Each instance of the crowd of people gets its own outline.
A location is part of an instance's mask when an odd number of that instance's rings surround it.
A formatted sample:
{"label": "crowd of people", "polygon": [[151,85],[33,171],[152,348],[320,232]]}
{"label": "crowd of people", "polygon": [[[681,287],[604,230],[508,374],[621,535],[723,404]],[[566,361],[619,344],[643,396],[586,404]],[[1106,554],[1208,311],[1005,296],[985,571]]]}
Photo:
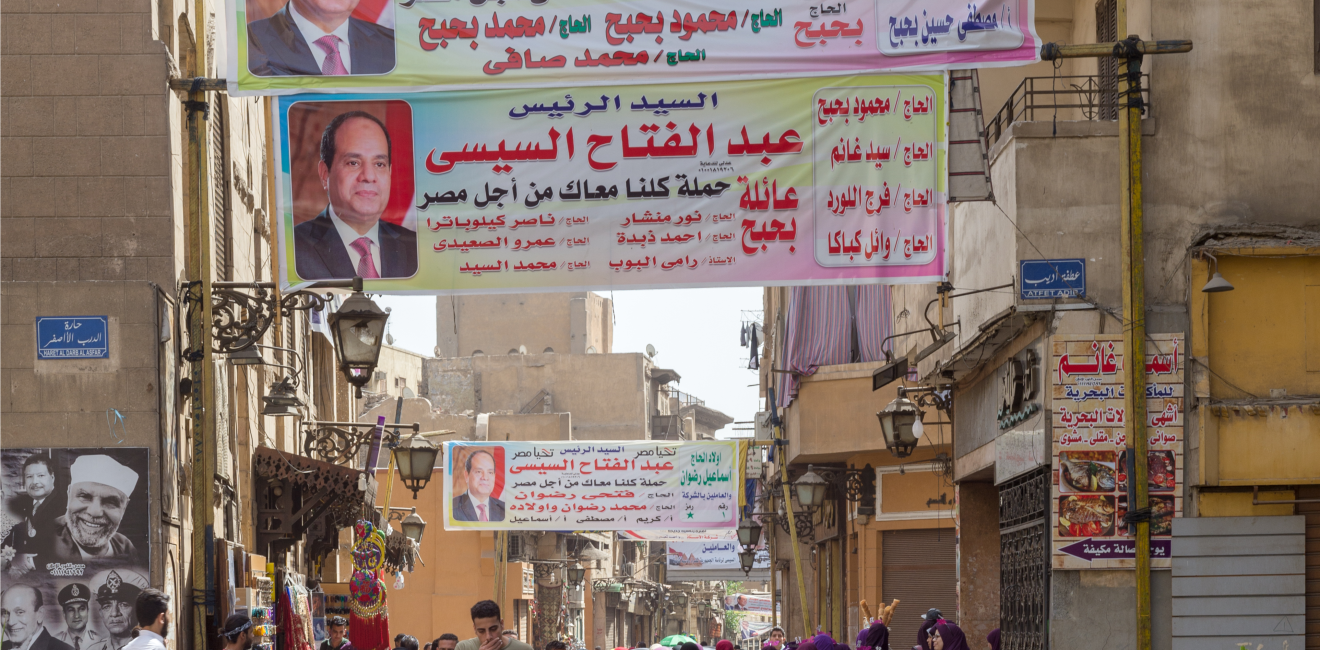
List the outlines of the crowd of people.
{"label": "crowd of people", "polygon": [[[518,639],[515,632],[505,629],[498,603],[486,600],[477,603],[470,610],[475,636],[463,641],[450,632],[422,645],[415,636],[400,633],[394,637],[394,650],[535,650],[532,646]],[[140,591],[135,599],[134,614],[138,624],[133,639],[123,650],[165,650],[171,621],[168,609],[169,597],[157,590],[148,588]],[[922,615],[917,637],[919,644],[911,650],[974,650],[960,627],[944,618],[940,610],[932,608]],[[789,641],[782,627],[774,627],[760,650],[853,650],[847,644],[837,642],[829,634],[821,633],[807,639]],[[219,631],[224,650],[251,650],[257,639],[251,618],[244,614],[232,614]],[[858,650],[902,650],[890,647],[890,627],[879,618],[858,634],[855,641]],[[334,616],[327,621],[327,639],[320,644],[318,650],[356,650],[348,637],[348,623],[342,616]],[[4,614],[7,637],[14,636],[9,628],[16,626],[23,613],[6,603]],[[999,650],[1001,632],[996,628],[985,637],[990,650]],[[563,640],[552,640],[541,650],[571,650]],[[736,650],[732,641],[719,640],[714,650]],[[686,641],[675,650],[704,650],[701,645]],[[6,638],[4,650],[20,650],[20,644],[13,644]],[[43,645],[29,642],[23,650],[42,650]],[[659,644],[635,650],[668,650]],[[631,650],[625,646],[613,650]]]}

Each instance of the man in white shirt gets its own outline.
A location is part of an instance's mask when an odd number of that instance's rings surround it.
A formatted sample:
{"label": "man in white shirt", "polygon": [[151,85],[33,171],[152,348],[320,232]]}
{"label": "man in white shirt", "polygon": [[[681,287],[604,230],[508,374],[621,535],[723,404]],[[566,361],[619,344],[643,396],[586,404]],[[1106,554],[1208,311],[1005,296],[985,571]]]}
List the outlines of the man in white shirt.
{"label": "man in white shirt", "polygon": [[351,17],[360,0],[291,0],[284,8],[268,18],[248,24],[248,62],[251,73],[261,76],[345,75],[367,75],[387,73],[395,67],[394,30],[375,23]]}
{"label": "man in white shirt", "polygon": [[169,610],[169,596],[156,589],[150,588],[141,591],[136,599],[134,609],[139,629],[138,635],[124,647],[124,650],[168,650],[164,640],[169,634],[171,618]]}
{"label": "man in white shirt", "polygon": [[495,487],[497,471],[493,455],[485,449],[479,449],[469,454],[464,463],[465,469],[466,491],[453,499],[452,510],[454,519],[458,521],[481,522],[496,522],[503,521],[505,516],[505,503],[492,496]]}
{"label": "man in white shirt", "polygon": [[304,280],[347,279],[359,276],[365,279],[406,278],[417,273],[418,252],[416,232],[381,219],[390,199],[392,143],[386,125],[377,117],[364,111],[350,111],[337,116],[326,127],[321,140],[318,174],[328,199],[328,205],[318,216],[295,227],[295,262],[298,276]]}

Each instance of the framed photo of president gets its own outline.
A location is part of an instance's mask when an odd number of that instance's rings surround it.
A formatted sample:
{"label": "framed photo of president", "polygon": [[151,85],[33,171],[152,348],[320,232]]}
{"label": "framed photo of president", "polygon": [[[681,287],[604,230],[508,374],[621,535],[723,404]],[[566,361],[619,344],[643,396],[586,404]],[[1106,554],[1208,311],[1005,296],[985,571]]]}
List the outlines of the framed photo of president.
{"label": "framed photo of president", "polygon": [[392,0],[245,0],[248,68],[256,76],[317,76],[330,75],[357,76],[386,74],[395,68],[396,60],[394,4]]}
{"label": "framed photo of president", "polygon": [[293,229],[293,271],[303,281],[361,278],[369,280],[409,278],[417,274],[419,259],[414,187],[412,107],[404,100],[375,100],[371,101],[303,101],[289,106],[287,119]]}
{"label": "framed photo of president", "polygon": [[506,514],[506,504],[502,499],[505,482],[505,468],[504,447],[496,445],[473,445],[455,447],[449,459],[448,471],[452,477],[452,491],[450,497],[451,517],[456,522],[504,522]]}

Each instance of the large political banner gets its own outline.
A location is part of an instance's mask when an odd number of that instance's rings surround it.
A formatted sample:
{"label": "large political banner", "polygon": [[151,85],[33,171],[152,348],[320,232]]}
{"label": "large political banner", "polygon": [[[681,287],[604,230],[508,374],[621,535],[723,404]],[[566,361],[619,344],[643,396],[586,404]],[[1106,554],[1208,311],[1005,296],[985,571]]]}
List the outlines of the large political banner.
{"label": "large political banner", "polygon": [[6,647],[54,650],[119,650],[132,640],[137,622],[133,609],[137,595],[151,584],[148,479],[149,452],[148,448],[6,448],[0,451],[0,490],[3,494],[3,510],[0,514],[0,568]]}
{"label": "large political banner", "polygon": [[230,92],[237,95],[356,91],[361,92],[563,87],[759,78],[783,78],[862,73],[973,68],[1020,65],[1037,61],[1040,42],[1035,30],[1035,0],[872,0],[826,3],[795,1],[716,7],[687,0],[522,0],[491,2],[484,0],[228,0]]}
{"label": "large political banner", "polygon": [[445,442],[444,447],[445,529],[450,530],[571,530],[724,529],[737,527],[737,488],[740,479],[735,462],[736,441],[671,442]]}
{"label": "large political banner", "polygon": [[290,96],[277,99],[283,286],[362,275],[370,289],[399,293],[470,293],[937,281],[946,273],[946,88],[942,73],[563,89],[552,91],[492,90],[394,96]]}
{"label": "large political banner", "polygon": [[1172,564],[1172,518],[1182,516],[1185,460],[1183,442],[1185,404],[1184,400],[1186,352],[1181,334],[1152,334],[1146,342],[1145,376],[1146,430],[1148,444],[1146,477],[1133,476],[1134,460],[1128,458],[1130,443],[1126,436],[1124,370],[1127,359],[1121,334],[1053,336],[1049,370],[1052,391],[1053,475],[1052,521],[1053,525],[1052,566],[1063,569],[1127,569],[1135,567],[1135,528],[1124,520],[1130,509],[1131,480],[1146,480],[1149,497],[1151,546],[1151,567],[1168,569]]}

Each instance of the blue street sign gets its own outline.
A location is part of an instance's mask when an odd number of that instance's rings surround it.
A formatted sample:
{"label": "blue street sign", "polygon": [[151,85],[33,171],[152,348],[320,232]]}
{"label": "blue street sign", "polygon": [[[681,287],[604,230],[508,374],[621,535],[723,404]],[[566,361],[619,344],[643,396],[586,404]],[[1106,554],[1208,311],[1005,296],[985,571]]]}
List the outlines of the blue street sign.
{"label": "blue street sign", "polygon": [[1085,260],[1081,258],[1073,259],[1038,260],[1020,260],[1020,296],[1022,300],[1080,297],[1085,296],[1086,277]]}
{"label": "blue street sign", "polygon": [[37,357],[41,360],[68,359],[100,359],[109,357],[108,340],[108,316],[78,316],[76,317],[37,317]]}

